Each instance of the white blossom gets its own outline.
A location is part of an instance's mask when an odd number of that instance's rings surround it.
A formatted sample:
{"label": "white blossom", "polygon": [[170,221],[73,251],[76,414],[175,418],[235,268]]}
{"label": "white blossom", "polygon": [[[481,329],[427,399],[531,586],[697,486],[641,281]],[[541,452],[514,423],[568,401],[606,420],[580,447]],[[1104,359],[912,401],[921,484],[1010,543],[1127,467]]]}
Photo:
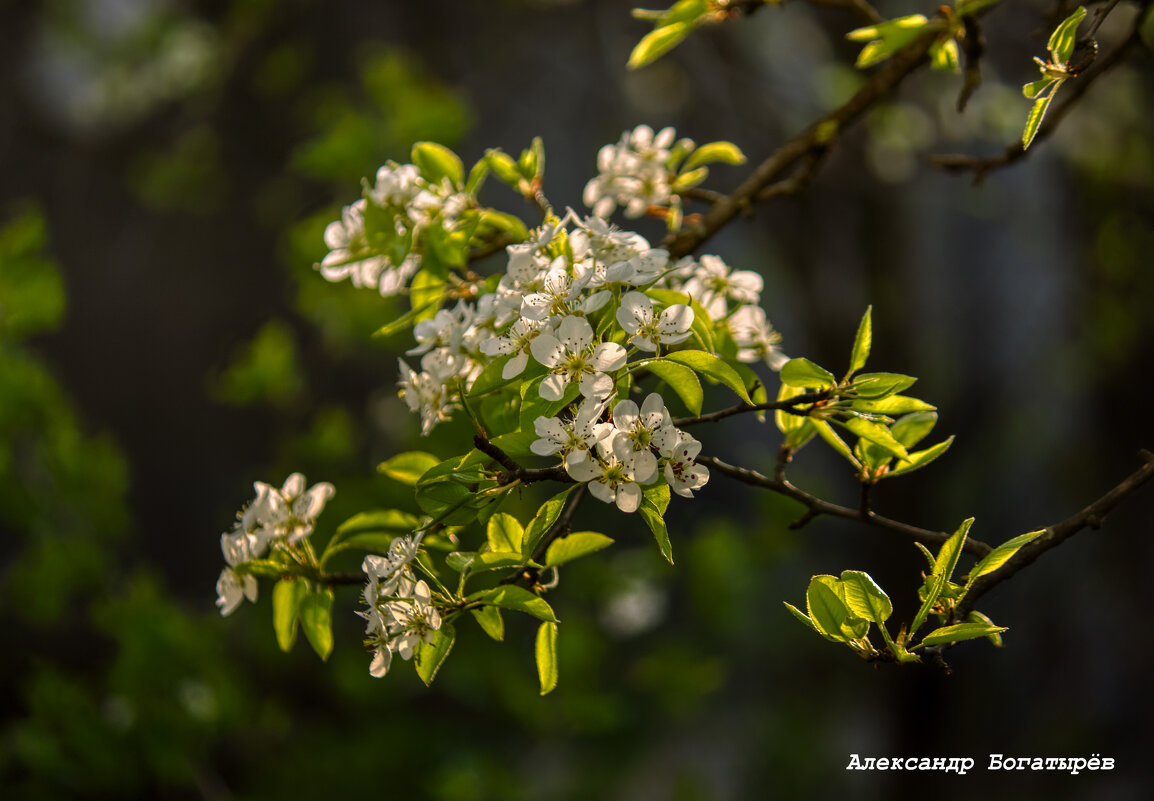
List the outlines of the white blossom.
{"label": "white blossom", "polygon": [[446,350],[436,350],[425,354],[421,360],[421,373],[413,371],[403,360],[398,360],[401,377],[398,382],[401,396],[412,412],[419,412],[422,423],[422,433],[427,435],[438,422],[449,419],[452,406],[454,385],[467,375],[472,366],[466,357],[450,353]]}
{"label": "white blossom", "polygon": [[726,323],[738,348],[737,358],[744,362],[764,361],[772,370],[780,370],[788,359],[777,347],[782,337],[772,328],[763,309],[759,306],[747,305],[739,308],[727,319]]}
{"label": "white blossom", "polygon": [[701,488],[709,479],[708,469],[694,462],[701,449],[701,443],[685,432],[678,432],[678,438],[666,447],[661,448],[662,456],[666,458],[664,469],[665,478],[673,492],[686,497],[692,497],[692,491]]}
{"label": "white blossom", "polygon": [[737,304],[758,304],[763,286],[763,279],[758,273],[751,271],[732,271],[719,256],[706,255],[701,257],[691,276],[685,283],[682,290],[698,301],[714,319],[721,319],[728,311],[728,301]]}
{"label": "white blossom", "polygon": [[676,304],[668,306],[659,315],[655,315],[651,299],[645,294],[638,292],[629,292],[624,295],[616,314],[617,319],[626,332],[632,335],[630,341],[637,348],[650,352],[656,352],[660,344],[676,344],[690,337],[694,316],[692,309],[688,305]]}
{"label": "white blossom", "polygon": [[509,380],[522,373],[528,362],[529,350],[532,342],[540,332],[542,324],[538,321],[522,318],[515,321],[504,336],[493,336],[481,343],[480,352],[488,356],[515,355],[502,367],[502,379]]}
{"label": "white blossom", "polygon": [[573,465],[583,462],[598,442],[612,434],[614,429],[611,424],[598,422],[606,406],[605,402],[587,399],[582,402],[573,418],[568,421],[540,416],[536,418],[534,425],[538,438],[530,446],[531,452],[543,456],[560,454],[567,470]]}
{"label": "white blossom", "polygon": [[631,513],[639,508],[643,492],[639,485],[650,481],[656,476],[656,461],[640,460],[628,436],[619,431],[604,439],[596,444],[597,457],[574,464],[567,471],[577,481],[586,482],[592,495],[605,503],[614,503],[622,512]]}
{"label": "white blossom", "polygon": [[650,206],[666,206],[671,198],[670,177],[667,165],[675,135],[673,128],[666,128],[656,135],[649,126],[640,125],[631,132],[625,132],[618,144],[601,147],[597,160],[598,175],[586,184],[583,195],[583,202],[591,208],[596,217],[606,218],[620,205],[625,206],[625,216],[632,218],[641,217]]}
{"label": "white blossom", "polygon": [[594,345],[594,333],[588,321],[584,317],[568,316],[562,320],[555,334],[544,330],[531,342],[530,351],[536,360],[552,371],[542,382],[539,391],[542,398],[553,401],[560,400],[569,384],[575,381],[579,383],[581,394],[588,398],[603,399],[613,392],[613,380],[607,373],[615,372],[625,365],[627,355],[625,349],[616,343],[605,342]]}

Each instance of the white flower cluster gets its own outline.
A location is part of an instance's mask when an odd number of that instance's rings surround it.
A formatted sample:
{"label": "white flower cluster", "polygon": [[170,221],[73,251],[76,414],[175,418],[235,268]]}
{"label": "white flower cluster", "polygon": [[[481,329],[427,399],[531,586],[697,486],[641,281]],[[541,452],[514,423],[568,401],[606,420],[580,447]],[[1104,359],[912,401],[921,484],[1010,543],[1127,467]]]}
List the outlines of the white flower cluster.
{"label": "white flower cluster", "polygon": [[529,241],[507,247],[509,262],[494,291],[440,312],[414,327],[418,344],[407,353],[421,356],[420,372],[400,360],[400,391],[411,411],[421,414],[423,434],[450,416],[461,391],[467,391],[487,364],[498,357],[508,357],[501,374],[506,381],[523,374],[531,358],[549,371],[537,390],[543,399],[559,401],[572,383],[584,398],[604,400],[615,391],[615,374],[625,366],[629,353],[621,343],[610,341],[607,330],[595,332],[589,318],[612,303],[613,317],[629,345],[650,355],[689,339],[695,316],[688,304],[662,304],[644,292],[650,287],[680,291],[700,301],[713,320],[726,324],[739,348],[738,359],[749,362],[763,360],[777,370],[786,358],[775,348],[779,338],[759,306],[762,277],[751,271],[733,271],[717,256],[688,257],[671,264],[667,250],[652,248],[640,234],[618,230],[596,216],[581,221],[570,211],[566,216],[531,233]]}
{"label": "white flower cluster", "polygon": [[534,426],[539,439],[532,443],[531,450],[540,456],[559,455],[570,478],[587,484],[592,495],[605,503],[614,503],[623,512],[635,512],[640,505],[644,485],[654,483],[662,475],[673,491],[688,498],[709,480],[708,470],[694,461],[701,449],[700,442],[674,426],[663,399],[658,393],[651,393],[639,408],[634,401],[622,400],[613,407],[607,422],[599,422],[609,405],[606,400],[585,399],[570,419],[537,417]]}
{"label": "white flower cluster", "polygon": [[[607,218],[619,206],[624,206],[626,218],[642,217],[650,206],[667,206],[671,198],[670,170],[668,164],[676,134],[672,127],[663,128],[657,135],[648,125],[640,125],[633,130],[624,132],[618,143],[602,147],[597,156],[598,175],[588,182],[584,190],[583,201],[597,217]],[[692,147],[691,140],[683,140],[688,147]]]}
{"label": "white flower cluster", "polygon": [[221,545],[226,564],[217,582],[218,605],[222,615],[230,615],[244,600],[255,601],[257,597],[257,579],[251,574],[238,574],[234,569],[243,563],[263,557],[270,547],[277,544],[294,545],[311,534],[316,520],[327,501],[335,492],[333,485],[326,482],[319,483],[306,490],[306,479],[301,473],[292,473],[279,489],[262,482],[254,482],[256,497],[239,515],[234,530],[221,536]]}
{"label": "white flower cluster", "polygon": [[341,219],[328,224],[323,238],[330,251],[318,266],[323,277],[334,282],[349,279],[359,288],[374,287],[384,296],[397,294],[420,268],[421,256],[411,250],[422,228],[434,223],[451,229],[457,217],[470,203],[468,195],[457,191],[447,179],[436,185],[423,179],[415,165],[400,165],[390,162],[378,170],[375,183],[371,188],[366,186],[365,196],[343,209]]}
{"label": "white flower cluster", "polygon": [[432,602],[431,592],[425,580],[416,581],[411,566],[420,546],[421,535],[400,537],[394,540],[386,556],[372,554],[365,557],[362,568],[368,577],[364,592],[367,610],[358,613],[367,620],[366,632],[367,642],[374,651],[369,673],[378,679],[388,672],[394,652],[406,661],[411,659],[420,642],[430,643],[443,622],[440,613]]}

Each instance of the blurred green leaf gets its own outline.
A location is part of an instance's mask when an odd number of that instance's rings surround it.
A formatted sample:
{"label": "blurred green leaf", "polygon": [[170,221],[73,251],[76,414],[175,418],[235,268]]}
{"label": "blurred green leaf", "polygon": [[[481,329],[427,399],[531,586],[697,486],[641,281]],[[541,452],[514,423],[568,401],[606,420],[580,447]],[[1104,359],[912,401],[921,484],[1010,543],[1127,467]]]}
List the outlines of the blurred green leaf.
{"label": "blurred green leaf", "polygon": [[543,622],[538,629],[535,645],[535,653],[540,685],[540,694],[545,695],[552,691],[558,683],[558,671],[557,648],[558,625],[553,622]]}
{"label": "blurred green leaf", "polygon": [[302,630],[313,649],[322,660],[326,662],[333,649],[332,619],[333,592],[331,588],[322,588],[309,592],[300,600],[299,611],[299,618]]}
{"label": "blurred green leaf", "polygon": [[427,687],[432,683],[452,648],[455,641],[455,629],[450,623],[444,623],[434,634],[432,642],[422,642],[417,646],[414,657],[417,674]]}
{"label": "blurred green leaf", "polygon": [[272,597],[273,623],[278,645],[282,651],[290,651],[296,639],[297,625],[301,602],[308,591],[307,583],[302,579],[287,578],[279,580],[274,584]]}

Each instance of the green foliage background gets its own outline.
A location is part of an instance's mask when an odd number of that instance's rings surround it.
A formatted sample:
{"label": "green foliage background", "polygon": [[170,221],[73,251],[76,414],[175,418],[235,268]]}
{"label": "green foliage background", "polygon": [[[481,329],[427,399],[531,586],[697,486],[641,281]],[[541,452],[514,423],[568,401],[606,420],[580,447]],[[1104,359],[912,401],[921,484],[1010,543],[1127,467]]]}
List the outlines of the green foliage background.
{"label": "green foliage background", "polygon": [[[801,600],[809,575],[858,567],[876,576],[908,618],[922,558],[911,545],[825,519],[790,532],[797,507],[714,478],[699,499],[670,515],[677,568],[665,565],[641,522],[608,511],[587,519],[619,544],[566,570],[554,601],[561,623],[559,690],[539,698],[532,656],[534,626],[510,627],[505,645],[465,630],[431,691],[408,670],[371,680],[352,588],[337,594],[335,653],[324,665],[303,645],[282,656],[271,631],[268,594],[223,622],[212,607],[220,535],[256,480],[278,482],[294,469],[339,488],[315,537],[362,508],[409,508],[404,488],[374,474],[373,465],[406,447],[447,453],[468,428],[458,420],[425,439],[394,391],[396,357],[409,343],[367,339],[399,309],[371,293],[325,283],[314,272],[324,226],[384,159],[405,160],[412,140],[443,141],[474,161],[491,145],[513,152],[544,135],[550,198],[576,206],[599,147],[638,123],[671,124],[698,141],[733,139],[755,160],[857,85],[843,18],[797,4],[697,34],[656,65],[625,75],[626,56],[644,30],[619,2],[369,3],[271,2],[9,3],[0,4],[0,159],[0,615],[7,641],[0,667],[0,796],[5,799],[342,797],[367,793],[437,799],[885,798],[980,792],[992,797],[1147,798],[1151,659],[1144,602],[1152,503],[1145,494],[990,597],[990,615],[1010,629],[1002,653],[981,642],[956,651],[955,674],[865,667],[796,625],[779,602]],[[766,303],[790,353],[838,365],[863,308],[873,303],[877,367],[915,374],[958,442],[943,460],[876,499],[884,514],[948,530],[972,513],[985,539],[999,540],[1068,515],[1130,471],[1137,447],[1150,447],[1154,211],[1150,61],[1117,70],[1030,160],[976,188],[924,166],[926,153],[995,150],[1019,135],[1024,108],[1017,91],[1042,43],[1023,38],[1042,3],[1022,3],[991,16],[988,79],[965,117],[953,115],[950,78],[923,74],[843,141],[811,190],[734,226],[706,249],[766,276]],[[1119,767],[1109,776],[846,774],[852,754],[967,756],[1114,756]],[[769,427],[734,418],[702,436],[707,450],[759,469],[771,466],[778,435]],[[798,481],[829,497],[853,497],[835,459],[804,453]],[[492,202],[533,217],[497,188]]]}

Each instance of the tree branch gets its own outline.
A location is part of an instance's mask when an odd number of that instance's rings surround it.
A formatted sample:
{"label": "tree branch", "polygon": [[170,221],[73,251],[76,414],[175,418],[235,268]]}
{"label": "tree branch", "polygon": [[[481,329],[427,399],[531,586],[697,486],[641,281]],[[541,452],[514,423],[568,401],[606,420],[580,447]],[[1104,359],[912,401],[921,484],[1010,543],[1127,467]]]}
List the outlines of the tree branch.
{"label": "tree branch", "polygon": [[678,428],[708,422],[715,422],[737,414],[758,411],[778,410],[799,416],[807,416],[809,410],[799,411],[797,407],[803,405],[816,403],[828,399],[831,393],[828,389],[817,392],[809,392],[784,400],[754,404],[741,403],[734,406],[694,417],[679,418],[672,422]]}
{"label": "tree branch", "polygon": [[[783,461],[779,461],[779,467],[774,478],[767,477],[755,471],[730,465],[714,457],[698,456],[695,462],[705,465],[722,474],[751,485],[776,492],[802,503],[808,509],[804,516],[789,526],[795,529],[803,526],[821,514],[857,521],[900,534],[912,540],[928,545],[942,545],[951,535],[945,532],[928,530],[875,514],[865,509],[854,509],[827,502],[801,490],[784,478]],[[980,557],[990,552],[990,546],[978,540],[968,539],[965,545],[966,551]]]}
{"label": "tree branch", "polygon": [[[927,33],[896,55],[883,67],[871,75],[866,84],[843,105],[826,115],[780,147],[757,167],[733,193],[718,200],[700,221],[667,238],[663,245],[674,258],[689,254],[700,247],[736,216],[749,208],[764,193],[770,196],[795,192],[813,177],[821,157],[841,132],[925,62],[928,50],[938,33],[934,31]],[[790,168],[803,159],[809,159],[777,192],[770,189]]]}
{"label": "tree branch", "polygon": [[549,480],[565,483],[575,483],[562,466],[546,468],[525,468],[518,463],[481,433],[477,433],[474,437],[474,443],[475,447],[498,462],[506,470],[497,476],[497,483],[503,486],[517,481],[523,484],[529,484],[540,481]]}
{"label": "tree branch", "polygon": [[[1062,92],[1062,102],[1050,110],[1032,141],[1034,146],[1054,133],[1070,110],[1084,97],[1089,89],[1098,78],[1122,60],[1131,48],[1141,44],[1141,27],[1150,5],[1148,1],[1136,16],[1130,32],[1124,41],[1105,56],[1097,60],[1093,68],[1068,83],[1071,89]],[[1019,140],[1006,146],[1002,154],[985,158],[959,154],[944,154],[931,156],[929,160],[931,164],[947,172],[961,172],[972,171],[974,175],[973,185],[980,185],[990,173],[1013,164],[1026,157],[1027,152]],[[1096,17],[1090,36],[1094,33],[1114,4]]]}
{"label": "tree branch", "polygon": [[1050,549],[1056,547],[1086,528],[1099,529],[1105,516],[1121,502],[1149,481],[1154,478],[1154,453],[1143,449],[1139,454],[1144,464],[1112,489],[1074,515],[1044,529],[1044,533],[1022,548],[999,569],[976,580],[958,606],[955,617],[962,619],[972,608],[977,599],[1001,582],[1010,578]]}

